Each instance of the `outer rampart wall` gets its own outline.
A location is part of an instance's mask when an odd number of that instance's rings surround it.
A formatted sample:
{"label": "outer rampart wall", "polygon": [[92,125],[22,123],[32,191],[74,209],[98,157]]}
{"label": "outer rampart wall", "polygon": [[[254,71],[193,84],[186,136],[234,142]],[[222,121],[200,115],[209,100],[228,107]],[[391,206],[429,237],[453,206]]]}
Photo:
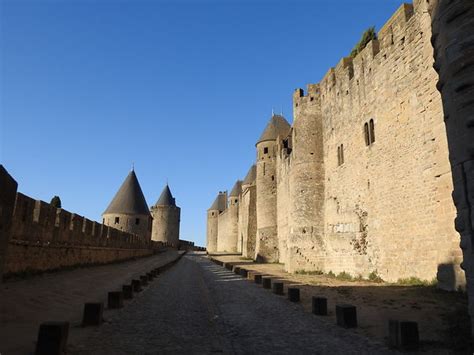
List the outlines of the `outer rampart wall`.
{"label": "outer rampart wall", "polygon": [[217,251],[220,252],[237,252],[238,228],[238,205],[231,205],[219,215],[218,226]]}
{"label": "outer rampart wall", "polygon": [[160,248],[164,244],[145,241],[141,237],[123,232],[61,209],[57,209],[45,202],[33,199],[17,192],[12,222],[11,233],[5,267],[5,274],[10,274],[26,272],[36,272],[52,270],[78,265],[105,263],[153,254],[154,250]]}
{"label": "outer rampart wall", "polygon": [[242,256],[249,258],[255,258],[255,252],[257,228],[256,211],[256,187],[254,183],[253,185],[245,185],[242,191],[239,204],[239,226],[238,230],[239,236],[239,241],[241,241]]}

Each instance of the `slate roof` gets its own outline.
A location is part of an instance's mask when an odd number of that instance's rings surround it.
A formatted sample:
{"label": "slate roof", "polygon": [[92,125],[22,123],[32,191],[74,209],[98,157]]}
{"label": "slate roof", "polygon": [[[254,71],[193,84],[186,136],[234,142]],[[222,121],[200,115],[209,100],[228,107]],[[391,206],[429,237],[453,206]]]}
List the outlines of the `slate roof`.
{"label": "slate roof", "polygon": [[278,136],[286,137],[290,130],[291,126],[283,116],[279,115],[273,115],[259,139],[256,144],[266,141],[276,140]]}
{"label": "slate roof", "polygon": [[150,213],[144,196],[134,170],[132,170],[128,175],[108,207],[103,214],[119,214],[142,215],[147,215]]}
{"label": "slate roof", "polygon": [[163,190],[158,200],[155,205],[156,206],[176,206],[175,198],[173,197],[168,184],[167,184]]}
{"label": "slate roof", "polygon": [[234,197],[239,196],[239,195],[241,191],[242,182],[241,180],[237,180],[233,187],[229,196],[230,197]]}
{"label": "slate roof", "polygon": [[253,183],[256,179],[256,166],[255,164],[251,166],[245,178],[242,183],[242,185],[249,185]]}
{"label": "slate roof", "polygon": [[224,193],[219,193],[218,195],[211,206],[208,210],[217,210],[220,212],[224,211],[225,210],[227,205],[226,196]]}

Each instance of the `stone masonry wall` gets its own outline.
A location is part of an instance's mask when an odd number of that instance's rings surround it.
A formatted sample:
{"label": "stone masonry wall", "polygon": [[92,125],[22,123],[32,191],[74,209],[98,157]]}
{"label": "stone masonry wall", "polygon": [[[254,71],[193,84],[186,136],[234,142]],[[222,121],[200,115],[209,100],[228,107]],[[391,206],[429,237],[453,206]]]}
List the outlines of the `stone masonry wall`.
{"label": "stone masonry wall", "polygon": [[[345,58],[325,76],[320,84],[323,127],[325,186],[325,230],[323,244],[318,246],[316,255],[311,259],[325,271],[342,272],[366,276],[371,272],[377,272],[383,279],[391,281],[412,276],[428,280],[435,278],[439,267],[453,264],[457,278],[455,288],[463,283],[462,275],[459,271],[460,254],[453,225],[454,211],[450,196],[452,189],[451,173],[447,153],[447,144],[440,96],[436,88],[437,75],[433,68],[429,14],[424,11],[414,11],[413,5],[403,5],[379,32],[379,39],[372,41],[355,59]],[[374,121],[375,142],[366,145],[364,125]],[[343,145],[344,163],[339,165],[337,148]],[[443,277],[443,269],[438,276]]]}
{"label": "stone masonry wall", "polygon": [[179,243],[180,219],[180,208],[176,206],[163,206],[160,205],[152,207],[151,212],[153,218],[152,227],[152,235],[151,240],[166,243],[176,248],[178,247]]}
{"label": "stone masonry wall", "polygon": [[53,270],[78,265],[105,263],[153,254],[154,250],[160,248],[162,244],[144,240],[139,236],[126,233],[61,209],[57,209],[45,202],[33,199],[17,192],[12,222],[11,233],[5,265],[5,274],[12,274],[26,272],[36,272]]}
{"label": "stone masonry wall", "polygon": [[242,193],[240,197],[239,208],[239,224],[238,233],[239,237],[238,244],[240,244],[241,253],[244,257],[251,258],[255,258],[256,229],[256,188],[255,184],[250,185],[242,185]]}
{"label": "stone masonry wall", "polygon": [[220,252],[237,252],[238,228],[238,204],[236,205],[229,205],[228,208],[219,215],[218,226],[217,251]]}

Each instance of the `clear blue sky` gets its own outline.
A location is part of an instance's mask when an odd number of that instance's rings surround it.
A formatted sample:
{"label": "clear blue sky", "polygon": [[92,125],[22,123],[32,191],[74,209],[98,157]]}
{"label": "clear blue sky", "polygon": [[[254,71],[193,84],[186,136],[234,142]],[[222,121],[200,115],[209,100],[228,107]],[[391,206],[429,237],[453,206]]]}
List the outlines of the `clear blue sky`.
{"label": "clear blue sky", "polygon": [[259,0],[129,1],[98,0],[46,1],[2,0],[0,4],[1,50],[0,102],[1,108],[1,161],[18,182],[20,191],[32,197],[48,201],[56,194],[61,197],[65,209],[98,220],[134,163],[136,172],[149,205],[155,203],[167,179],[182,211],[181,238],[205,245],[206,212],[219,190],[231,189],[235,180],[244,176],[255,157],[254,144],[270,117],[273,106],[292,121],[291,99],[293,90],[319,81],[326,72],[348,53],[367,27],[375,25],[378,30],[402,2],[398,0],[282,1]]}

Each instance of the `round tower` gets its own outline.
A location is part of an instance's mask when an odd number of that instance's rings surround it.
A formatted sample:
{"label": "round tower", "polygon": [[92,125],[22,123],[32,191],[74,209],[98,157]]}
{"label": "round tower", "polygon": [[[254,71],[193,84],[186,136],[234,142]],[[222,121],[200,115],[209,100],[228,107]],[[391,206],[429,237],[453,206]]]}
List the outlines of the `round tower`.
{"label": "round tower", "polygon": [[218,229],[218,218],[220,213],[225,210],[227,196],[225,192],[219,192],[219,193],[215,200],[207,212],[207,237],[206,248],[208,253],[212,253],[217,251]]}
{"label": "round tower", "polygon": [[113,199],[110,204],[102,215],[103,219],[103,224],[123,231],[141,236],[146,240],[150,240],[151,230],[151,216],[144,196],[133,168],[128,175]]}
{"label": "round tower", "polygon": [[166,185],[155,205],[151,207],[151,212],[153,219],[152,236],[152,240],[162,242],[177,248],[179,244],[180,216],[180,208],[176,205],[175,198],[173,197],[168,185]]}
{"label": "round tower", "polygon": [[218,239],[217,243],[218,251],[237,252],[238,234],[239,201],[241,190],[241,182],[239,179],[234,185],[228,198],[227,209],[221,214],[218,227],[219,231]]}
{"label": "round tower", "polygon": [[256,181],[257,199],[256,203],[257,215],[256,261],[277,262],[279,257],[278,248],[277,219],[277,180],[276,172],[277,140],[278,137],[286,137],[290,130],[290,125],[283,116],[277,115],[273,115],[256,144],[257,155],[256,170]]}

